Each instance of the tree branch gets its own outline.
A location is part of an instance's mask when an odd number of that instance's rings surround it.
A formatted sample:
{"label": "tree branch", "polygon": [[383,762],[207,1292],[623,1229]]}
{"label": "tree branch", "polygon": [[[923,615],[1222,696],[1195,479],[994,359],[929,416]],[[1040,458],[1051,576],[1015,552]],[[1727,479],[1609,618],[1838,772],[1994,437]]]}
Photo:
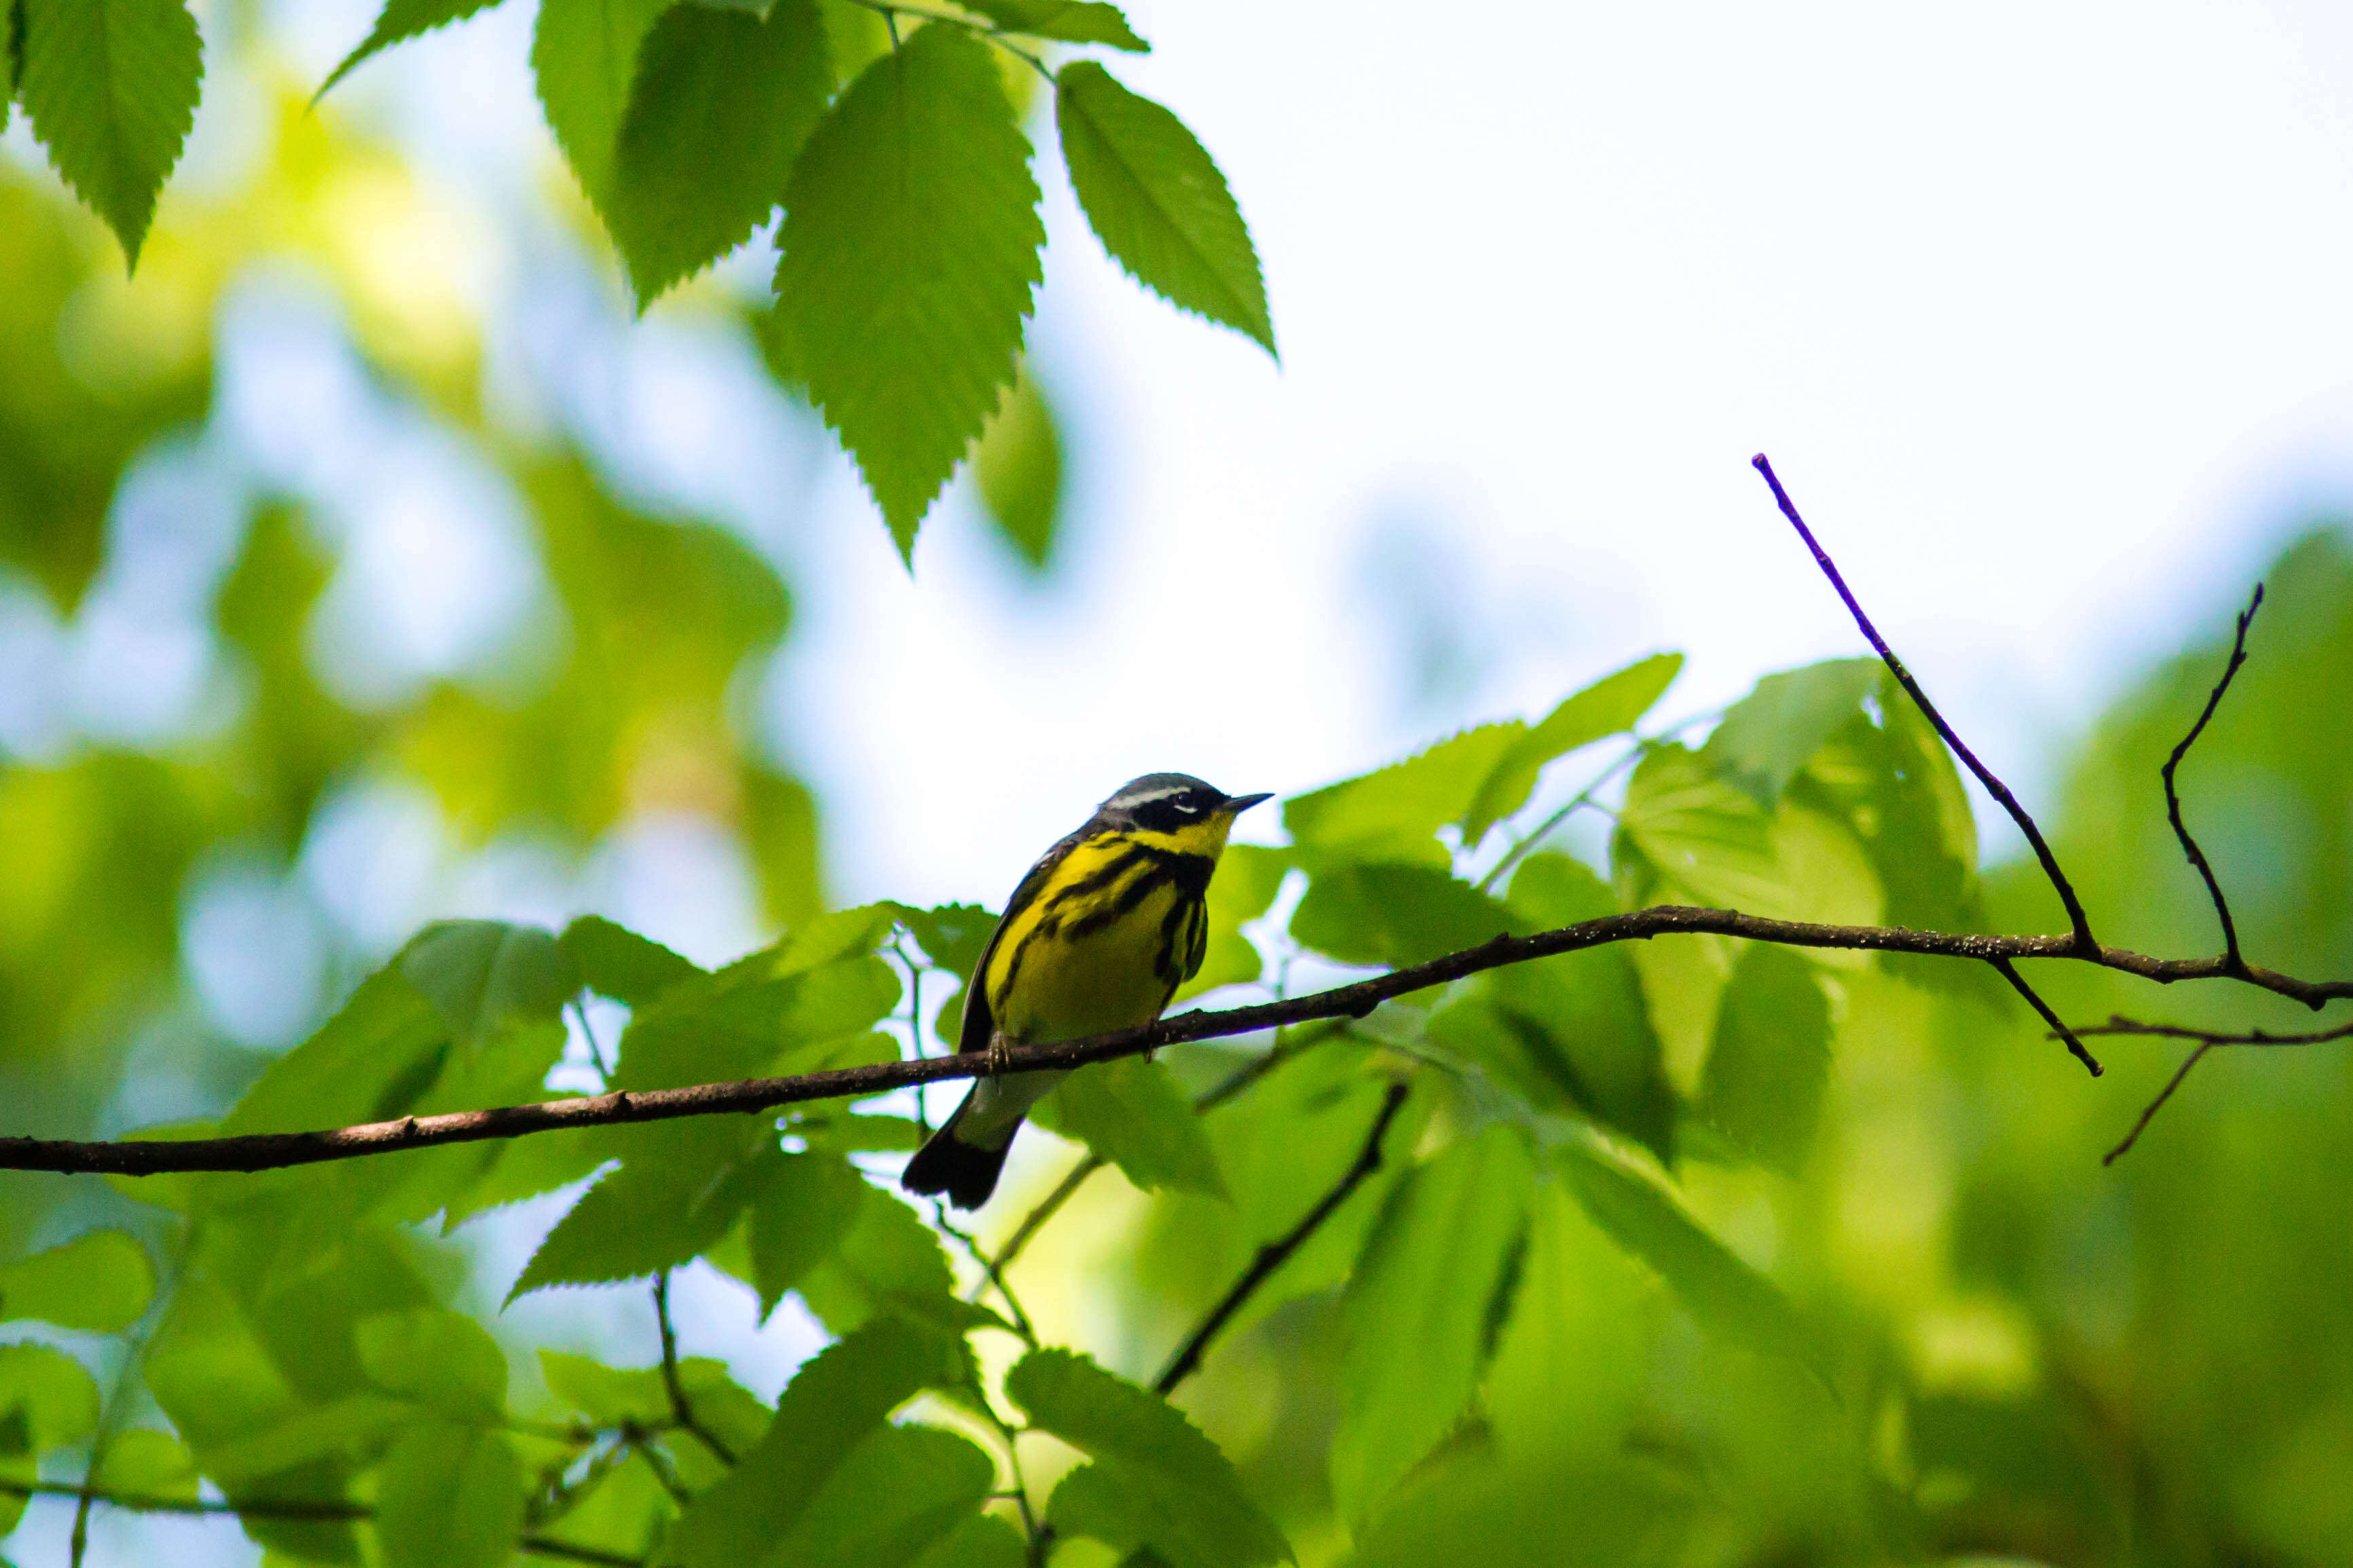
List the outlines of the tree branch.
{"label": "tree branch", "polygon": [[2096,1079],[2104,1069],[2078,1037],[2039,994],[2030,986],[2008,958],[1998,958],[1991,961],[1991,965],[2029,1004],[2052,1029],[2054,1037],[2063,1039],[2070,1050]]}
{"label": "tree branch", "polygon": [[1798,532],[1868,641],[1944,741],[2021,830],[2059,896],[2071,922],[2073,945],[2085,957],[2099,950],[2082,903],[2034,821],[2008,788],[1959,738],[1868,617],[1833,563],[1802,519],[1766,457],[1760,452],[1751,461],[1770,487],[1780,510]]}
{"label": "tree branch", "polygon": [[323,1131],[168,1141],[82,1142],[0,1137],[0,1169],[138,1175],[181,1172],[264,1170],[572,1128],[762,1111],[784,1105],[880,1094],[913,1084],[1082,1066],[1187,1042],[1242,1035],[1321,1018],[1364,1017],[1385,1001],[1496,968],[1621,942],[1703,932],[1810,949],[1905,952],[1974,961],[2066,958],[2163,984],[2230,978],[2319,1008],[2331,1000],[2353,998],[2353,981],[2309,982],[2247,963],[2234,973],[2224,957],[2168,959],[2096,944],[2086,952],[2068,935],[1994,935],[1776,920],[1724,910],[1658,905],[1526,936],[1501,935],[1482,944],[1358,982],[1282,1001],[1214,1011],[1191,1011],[1135,1028],[1048,1045],[1016,1047],[996,1062],[985,1052],[889,1062],[799,1075],[577,1098],[399,1120]]}
{"label": "tree branch", "polygon": [[1260,1247],[1250,1265],[1178,1350],[1154,1384],[1157,1392],[1166,1396],[1197,1369],[1210,1343],[1240,1308],[1330,1217],[1361,1184],[1382,1167],[1382,1141],[1409,1095],[1409,1085],[1394,1081],[1388,1088],[1380,1109],[1356,1159],[1310,1211],[1283,1237]]}
{"label": "tree branch", "polygon": [[2201,1030],[2178,1026],[2141,1022],[2113,1014],[2107,1025],[2083,1027],[2076,1032],[2082,1035],[2149,1037],[2195,1041],[2196,1048],[2142,1112],[2128,1134],[2103,1158],[2103,1165],[2110,1165],[2134,1146],[2152,1120],[2209,1050],[2222,1047],[2302,1047],[2353,1037],[2353,1021],[2327,1030],[2281,1035],[2258,1029],[2237,1033]]}
{"label": "tree branch", "polygon": [[660,1342],[662,1375],[677,1428],[693,1436],[723,1463],[732,1468],[738,1460],[734,1452],[695,1416],[681,1381],[674,1331],[670,1313],[668,1291],[670,1271],[666,1269],[657,1275],[652,1288]]}
{"label": "tree branch", "polygon": [[[2176,786],[2176,770],[2213,716],[2238,670],[2246,660],[2246,641],[2251,624],[2263,599],[2263,587],[2258,584],[2247,608],[2237,616],[2233,645],[2226,668],[2197,720],[2160,769],[2170,823],[2189,860],[2204,880],[2223,931],[2226,962],[2234,971],[2242,963],[2238,934],[2220,882],[2198,843],[2186,827]],[[2131,1138],[2115,1152],[2120,1152],[2131,1143]]]}

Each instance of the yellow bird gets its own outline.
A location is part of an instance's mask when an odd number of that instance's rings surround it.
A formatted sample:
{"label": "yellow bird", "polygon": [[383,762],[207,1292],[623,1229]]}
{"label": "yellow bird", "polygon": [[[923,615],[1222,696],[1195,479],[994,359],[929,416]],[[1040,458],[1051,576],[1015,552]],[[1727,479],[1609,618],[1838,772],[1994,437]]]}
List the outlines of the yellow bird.
{"label": "yellow bird", "polygon": [[[1139,1026],[1157,1018],[1181,984],[1199,971],[1208,941],[1206,894],[1235,816],[1270,795],[1229,796],[1192,775],[1162,772],[1135,778],[1105,800],[1085,824],[1045,852],[1022,879],[975,971],[962,1013],[958,1050],[1000,1054],[1015,1047],[1051,1043]],[[1028,1110],[1068,1073],[1054,1070],[983,1078],[907,1165],[901,1184],[916,1194],[945,1194],[959,1207],[976,1208],[992,1194],[1012,1141]]]}

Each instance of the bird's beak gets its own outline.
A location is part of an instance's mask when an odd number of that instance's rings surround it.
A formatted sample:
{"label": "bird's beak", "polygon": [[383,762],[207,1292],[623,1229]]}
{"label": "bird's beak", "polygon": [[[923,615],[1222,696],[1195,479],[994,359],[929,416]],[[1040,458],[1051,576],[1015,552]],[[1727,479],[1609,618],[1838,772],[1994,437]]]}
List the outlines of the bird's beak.
{"label": "bird's beak", "polygon": [[1226,803],[1224,809],[1229,816],[1236,816],[1255,805],[1274,797],[1271,792],[1229,798]]}

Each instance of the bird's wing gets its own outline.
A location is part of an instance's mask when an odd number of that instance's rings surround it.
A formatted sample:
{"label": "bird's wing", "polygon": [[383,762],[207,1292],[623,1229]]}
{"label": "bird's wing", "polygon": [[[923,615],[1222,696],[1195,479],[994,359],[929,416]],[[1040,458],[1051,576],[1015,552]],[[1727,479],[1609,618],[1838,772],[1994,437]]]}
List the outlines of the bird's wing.
{"label": "bird's wing", "polygon": [[1031,867],[1017,887],[975,968],[965,991],[957,1046],[959,1052],[967,1054],[987,1050],[996,1025],[987,994],[987,978],[998,941],[1018,914],[1040,894],[1056,868],[1096,826],[1092,821],[1053,845]]}

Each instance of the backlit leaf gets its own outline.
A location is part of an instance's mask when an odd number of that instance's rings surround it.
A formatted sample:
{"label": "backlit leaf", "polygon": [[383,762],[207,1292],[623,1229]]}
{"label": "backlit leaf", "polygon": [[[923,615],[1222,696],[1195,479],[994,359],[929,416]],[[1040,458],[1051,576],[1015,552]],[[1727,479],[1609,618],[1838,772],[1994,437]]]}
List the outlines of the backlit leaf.
{"label": "backlit leaf", "polygon": [[1363,860],[1415,862],[1442,867],[1451,863],[1447,849],[1435,838],[1439,828],[1468,815],[1485,779],[1528,732],[1526,725],[1513,720],[1464,731],[1403,762],[1287,800],[1283,807],[1283,824],[1295,842],[1325,854]]}
{"label": "backlit leaf", "polygon": [[1347,963],[1399,967],[1470,947],[1520,929],[1521,924],[1504,904],[1440,869],[1418,864],[1343,864],[1317,868],[1290,924],[1291,935],[1303,945]]}
{"label": "backlit leaf", "polygon": [[129,1328],[143,1315],[155,1289],[154,1270],[144,1248],[132,1236],[118,1230],[98,1230],[0,1268],[0,1320],[37,1319],[65,1329],[113,1333]]}
{"label": "backlit leaf", "polygon": [[1540,1182],[1532,1194],[1527,1247],[1508,1318],[1489,1372],[1484,1405],[1497,1442],[1507,1458],[1520,1463],[1606,1457],[1620,1444],[1636,1410],[1649,1368],[1648,1349],[1658,1283],[1593,1223],[1563,1182]]}
{"label": "backlit leaf", "polygon": [[496,1424],[504,1415],[509,1371],[505,1355],[487,1331],[465,1314],[440,1308],[419,1308],[364,1317],[354,1327],[353,1342],[361,1365],[372,1382],[387,1392],[416,1399],[450,1420],[477,1425]]}
{"label": "backlit leaf", "polygon": [[769,1561],[791,1568],[901,1568],[918,1560],[976,1513],[995,1480],[996,1465],[987,1454],[965,1438],[932,1426],[885,1425],[862,1437],[807,1503]]}
{"label": "backlit leaf", "polygon": [[580,973],[554,933],[539,928],[491,921],[449,921],[430,925],[406,946],[392,965],[433,1005],[460,1047],[476,1050],[515,1026],[557,1021],[564,1005],[581,988]]}
{"label": "backlit leaf", "polygon": [[1149,45],[1134,32],[1119,8],[1102,0],[971,0],[964,8],[986,16],[1008,31],[1066,42],[1100,44],[1134,52],[1148,52]]}
{"label": "backlit leaf", "polygon": [[364,981],[339,1011],[307,1041],[269,1065],[221,1125],[223,1134],[301,1131],[357,1123],[408,1112],[438,1075],[451,1031],[427,999],[395,969],[386,969]]}
{"label": "backlit leaf", "polygon": [[869,67],[819,122],[793,170],[778,238],[776,325],[785,356],[859,465],[906,562],[922,518],[1012,380],[1045,240],[1026,142],[988,49],[958,27],[931,25]]}
{"label": "backlit leaf", "polygon": [[559,938],[559,945],[586,988],[636,1008],[651,1003],[673,986],[701,975],[699,967],[665,946],[601,917],[587,916],[573,921]]}
{"label": "backlit leaf", "polygon": [[1063,500],[1064,479],[1063,444],[1053,410],[1032,374],[1023,373],[1001,400],[974,455],[974,478],[987,513],[1032,571],[1044,569],[1052,553]]}
{"label": "backlit leaf", "polygon": [[1276,348],[1260,264],[1244,222],[1220,170],[1183,122],[1165,107],[1129,90],[1095,62],[1081,59],[1057,71],[1056,121],[1072,185],[1098,238],[1130,275],[1176,305],[1245,333],[1273,354]]}
{"label": "backlit leaf", "polygon": [[1682,654],[1655,655],[1615,672],[1564,700],[1546,717],[1516,739],[1482,782],[1461,823],[1464,846],[1476,847],[1495,822],[1510,816],[1525,805],[1545,764],[1608,735],[1628,731],[1654,706],[1683,667]]}
{"label": "backlit leaf", "polygon": [[1133,1057],[1084,1067],[1064,1080],[1030,1113],[1039,1126],[1082,1142],[1116,1165],[1138,1187],[1148,1192],[1167,1188],[1224,1197],[1227,1192],[1198,1116],[1165,1066]]}
{"label": "backlit leaf", "polygon": [[649,1276],[689,1260],[726,1236],[749,1193],[735,1173],[751,1150],[747,1141],[766,1135],[729,1118],[697,1119],[631,1126],[625,1163],[589,1189],[543,1239],[509,1293],[508,1301],[546,1286],[607,1282]]}
{"label": "backlit leaf", "polygon": [[614,147],[628,101],[640,45],[654,22],[674,0],[542,0],[530,56],[538,93],[547,121],[588,199],[602,213],[609,209]]}
{"label": "backlit leaf", "polygon": [[18,96],[35,130],[64,180],[111,226],[133,268],[149,226],[158,193],[181,153],[199,96],[203,56],[197,25],[181,0],[22,0]]}
{"label": "backlit leaf", "polygon": [[493,5],[499,0],[386,0],[367,37],[338,65],[314,94],[313,103],[364,61],[393,45],[464,19]]}
{"label": "backlit leaf", "polygon": [[0,1345],[0,1426],[12,1428],[26,1446],[21,1451],[37,1455],[82,1442],[96,1430],[100,1414],[99,1390],[87,1371],[72,1358],[48,1346],[27,1343]]}
{"label": "backlit leaf", "polygon": [[1829,1074],[1831,1024],[1829,1005],[1811,965],[1791,950],[1758,943],[1743,953],[1722,996],[1714,1042],[1707,1058],[1700,1098],[1703,1111],[1734,1143],[1772,1167],[1795,1174],[1811,1144]]}
{"label": "backlit leaf", "polygon": [[1699,754],[1706,764],[1749,794],[1768,813],[1794,775],[1837,731],[1860,711],[1862,700],[1876,690],[1883,667],[1876,659],[1831,660],[1760,679],[1752,693],[1728,710]]}
{"label": "backlit leaf", "polygon": [[763,1317],[818,1263],[834,1254],[852,1229],[870,1196],[868,1185],[856,1170],[839,1158],[812,1153],[790,1153],[779,1150],[764,1152],[749,1174],[750,1194],[747,1217],[749,1247]]}
{"label": "backlit leaf", "polygon": [[502,1432],[428,1421],[412,1427],[401,1436],[385,1460],[378,1489],[375,1530],[388,1568],[491,1568],[509,1561],[523,1523],[526,1480],[512,1444]]}

